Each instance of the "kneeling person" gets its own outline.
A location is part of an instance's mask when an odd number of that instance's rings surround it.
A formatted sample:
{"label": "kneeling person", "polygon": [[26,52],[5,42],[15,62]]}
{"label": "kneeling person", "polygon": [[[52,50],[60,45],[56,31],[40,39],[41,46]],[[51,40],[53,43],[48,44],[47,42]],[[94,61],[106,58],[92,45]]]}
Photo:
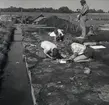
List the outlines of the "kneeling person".
{"label": "kneeling person", "polygon": [[89,58],[93,58],[94,50],[88,46],[83,45],[78,43],[72,43],[71,45],[71,49],[73,53],[73,55],[69,57],[70,58],[66,60],[73,60],[75,62],[86,62],[92,60]]}
{"label": "kneeling person", "polygon": [[54,37],[54,41],[56,42],[57,41],[63,41],[64,39],[64,35],[61,29],[57,29],[57,27],[51,34],[50,32],[50,36]]}
{"label": "kneeling person", "polygon": [[44,41],[42,42],[41,43],[41,48],[43,48],[44,52],[46,55],[48,57],[52,59],[61,59],[62,58],[61,53],[60,55],[58,48],[57,50],[57,46],[53,43],[48,41]]}
{"label": "kneeling person", "polygon": [[92,36],[97,34],[94,32],[94,27],[92,26],[89,27],[89,31],[87,35],[88,36]]}

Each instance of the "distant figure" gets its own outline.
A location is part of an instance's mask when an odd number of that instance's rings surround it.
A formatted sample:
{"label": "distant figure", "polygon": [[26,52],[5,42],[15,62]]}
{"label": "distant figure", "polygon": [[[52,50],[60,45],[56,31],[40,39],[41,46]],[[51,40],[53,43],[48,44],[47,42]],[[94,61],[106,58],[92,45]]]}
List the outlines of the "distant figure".
{"label": "distant figure", "polygon": [[87,36],[91,36],[96,35],[94,31],[94,27],[92,26],[90,26],[89,31],[87,35]]}
{"label": "distant figure", "polygon": [[44,52],[46,55],[48,57],[52,59],[62,59],[61,53],[60,55],[58,48],[57,50],[57,46],[53,43],[48,41],[44,41],[42,42],[41,43],[41,48],[43,48]]}
{"label": "distant figure", "polygon": [[57,41],[63,41],[64,39],[64,35],[61,29],[57,29],[57,28],[52,32],[49,34],[51,35],[49,36],[54,37],[54,41],[56,42]]}
{"label": "distant figure", "polygon": [[89,9],[88,5],[87,5],[85,0],[81,0],[80,2],[82,6],[82,7],[81,11],[80,9],[77,9],[78,13],[79,11],[80,13],[77,17],[80,23],[80,26],[82,30],[82,35],[78,38],[85,38],[86,36],[86,24],[87,16]]}
{"label": "distant figure", "polygon": [[94,50],[88,46],[86,46],[82,44],[76,43],[72,43],[71,45],[71,49],[73,53],[74,54],[67,59],[65,60],[70,60],[76,62],[86,62],[92,60],[89,58],[93,58]]}

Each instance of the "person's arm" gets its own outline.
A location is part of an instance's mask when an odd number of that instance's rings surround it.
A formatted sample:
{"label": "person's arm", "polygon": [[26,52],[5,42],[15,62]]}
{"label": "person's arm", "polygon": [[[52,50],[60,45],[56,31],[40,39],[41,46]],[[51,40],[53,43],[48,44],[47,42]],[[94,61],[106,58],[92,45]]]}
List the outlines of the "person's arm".
{"label": "person's arm", "polygon": [[80,19],[82,15],[80,14],[78,15],[77,16],[77,20],[81,20]]}
{"label": "person's arm", "polygon": [[64,59],[67,61],[75,59],[78,55],[79,54],[75,52],[74,54],[67,59]]}
{"label": "person's arm", "polygon": [[45,55],[50,58],[53,59],[52,55],[51,57],[49,51],[44,50]]}
{"label": "person's arm", "polygon": [[82,10],[81,9],[77,9],[77,12],[79,12],[78,16],[77,14],[77,18],[79,21],[82,15],[81,12]]}

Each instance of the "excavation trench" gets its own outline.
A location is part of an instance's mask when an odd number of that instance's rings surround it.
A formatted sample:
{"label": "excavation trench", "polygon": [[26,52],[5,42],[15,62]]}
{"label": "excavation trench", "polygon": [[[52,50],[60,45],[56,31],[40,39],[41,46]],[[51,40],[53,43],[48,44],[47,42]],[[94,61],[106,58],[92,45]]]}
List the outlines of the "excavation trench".
{"label": "excavation trench", "polygon": [[22,34],[21,30],[19,26],[17,26],[17,30],[15,31],[14,40],[14,41],[11,46],[10,49],[8,56],[8,62],[4,70],[3,78],[1,86],[0,101],[0,105],[33,105],[33,103],[31,93],[31,88],[29,80],[27,73],[26,67],[25,64],[22,59],[22,50],[23,52],[22,43]]}

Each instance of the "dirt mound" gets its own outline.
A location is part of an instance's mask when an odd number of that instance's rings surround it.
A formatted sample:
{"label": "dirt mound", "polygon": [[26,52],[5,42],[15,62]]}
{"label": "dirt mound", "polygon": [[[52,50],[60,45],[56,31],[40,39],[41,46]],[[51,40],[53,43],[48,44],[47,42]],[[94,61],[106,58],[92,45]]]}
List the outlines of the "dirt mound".
{"label": "dirt mound", "polygon": [[51,16],[51,17],[43,19],[40,21],[39,20],[39,24],[46,24],[47,26],[51,26],[60,28],[65,30],[66,31],[64,32],[73,33],[76,31],[76,27],[78,27],[74,24],[73,24],[66,20],[59,18],[56,16]]}

